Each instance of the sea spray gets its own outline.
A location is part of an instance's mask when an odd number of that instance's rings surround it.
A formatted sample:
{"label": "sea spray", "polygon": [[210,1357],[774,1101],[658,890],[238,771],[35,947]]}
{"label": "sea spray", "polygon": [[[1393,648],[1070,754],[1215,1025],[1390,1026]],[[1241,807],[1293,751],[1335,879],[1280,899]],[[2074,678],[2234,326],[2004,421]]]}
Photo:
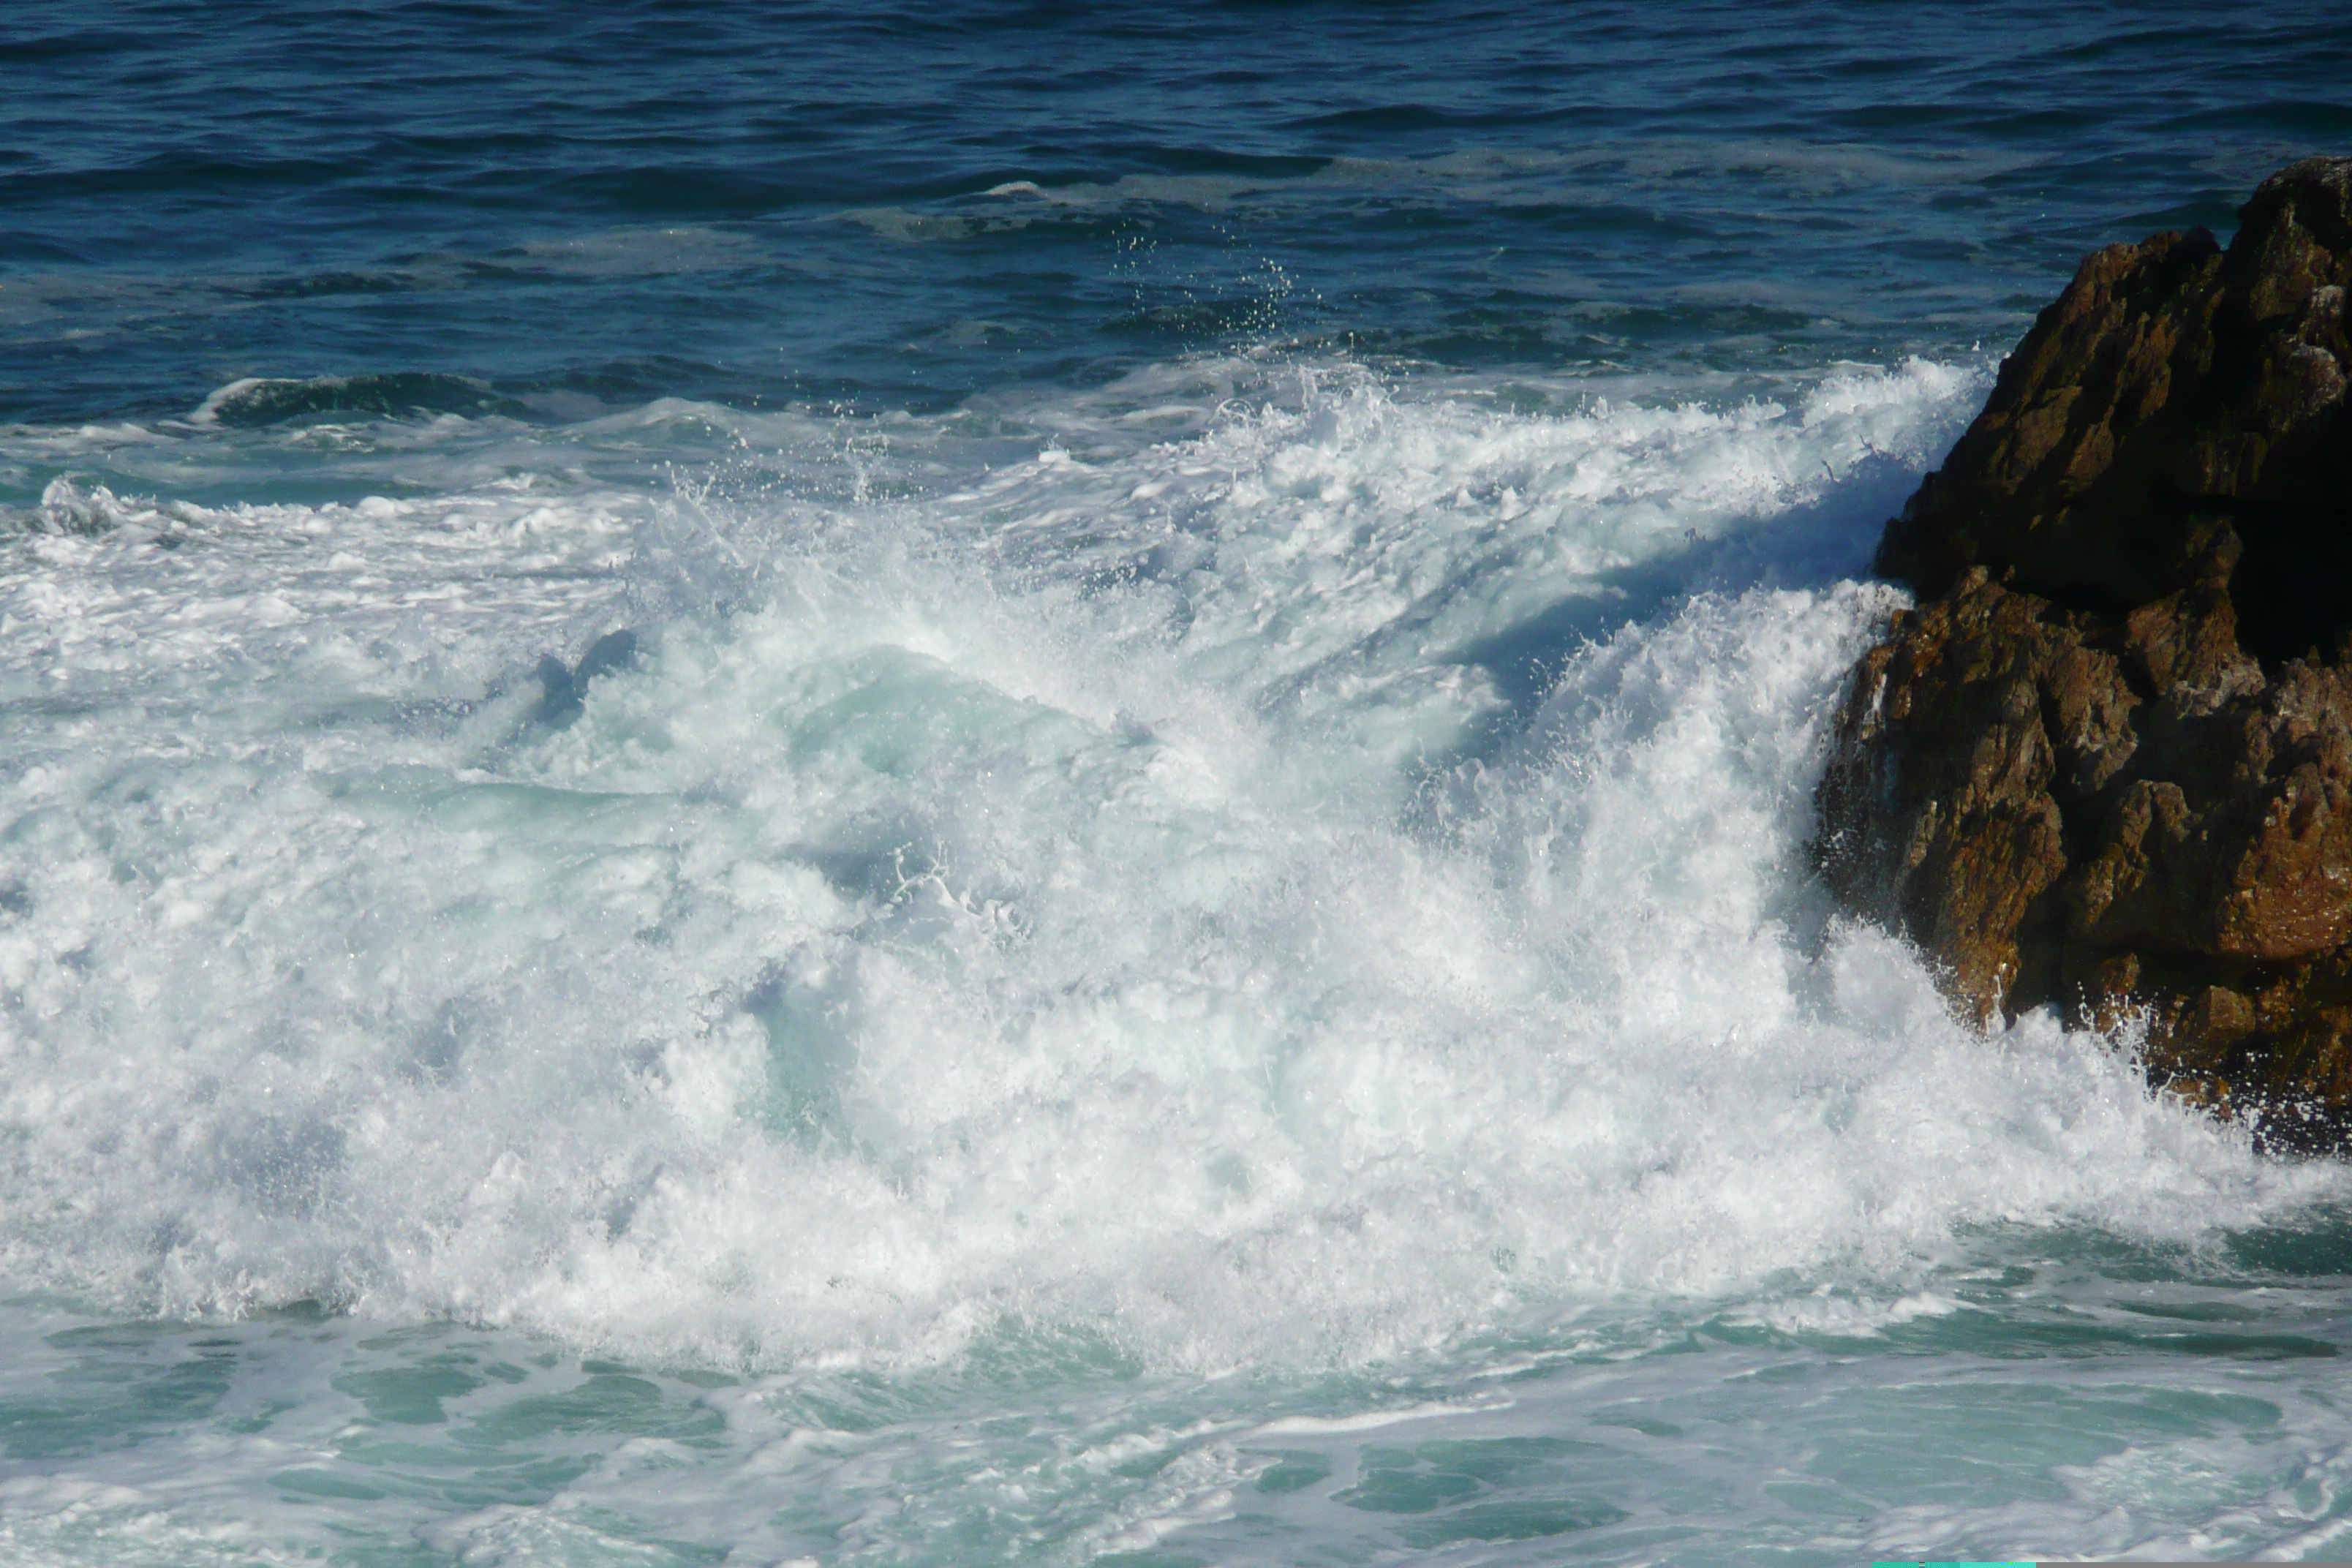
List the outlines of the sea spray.
{"label": "sea spray", "polygon": [[[1964,416],[1980,378],[1919,363],[1720,407],[1619,401],[1520,414],[1453,395],[1406,400],[1341,365],[1202,416],[1171,388],[1120,387],[1073,409],[1033,456],[877,499],[872,488],[792,502],[698,489],[634,505],[529,485],[414,500],[207,510],[108,495],[110,522],[21,536],[6,595],[14,689],[34,696],[9,777],[6,1257],[15,1274],[129,1310],[242,1312],[311,1299],[375,1319],[513,1323],[640,1355],[751,1365],[931,1361],[1009,1321],[1097,1336],[1151,1366],[1357,1363],[1615,1294],[1710,1296],[1787,1269],[1905,1274],[1969,1225],[2077,1220],[2155,1238],[2251,1223],[2331,1178],[2257,1163],[2235,1136],[2148,1098],[2124,1056],[2037,1023],[1989,1044],[1947,1022],[1916,963],[1882,935],[1830,922],[1802,859],[1824,713],[1887,591],[1822,581],[1812,559],[1842,503],[1853,537]],[[637,657],[563,679],[564,724],[543,665],[627,619]],[[936,466],[945,431],[905,443]]]}
{"label": "sea spray", "polygon": [[14,117],[0,279],[0,1561],[56,1568],[318,1563],[404,1568],[1687,1563],[2331,1555],[2345,1539],[2352,1223],[2335,1166],[2275,1163],[2143,1090],[2124,1038],[1956,1029],[1901,945],[1832,919],[1806,871],[1810,778],[1843,660],[1894,599],[1852,579],[2029,322],[2087,251],[2160,227],[2230,229],[2242,194],[2284,157],[2334,150],[2352,20],[2306,0],[2210,19],[2031,5],[1654,8],[1021,7],[383,8],[142,6],[136,28],[18,0],[0,45]]}

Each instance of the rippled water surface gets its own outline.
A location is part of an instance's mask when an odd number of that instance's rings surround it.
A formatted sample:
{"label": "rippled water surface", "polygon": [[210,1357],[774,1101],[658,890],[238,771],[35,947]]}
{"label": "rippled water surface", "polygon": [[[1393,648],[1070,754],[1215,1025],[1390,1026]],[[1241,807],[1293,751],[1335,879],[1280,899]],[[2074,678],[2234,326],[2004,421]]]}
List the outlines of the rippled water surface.
{"label": "rippled water surface", "polygon": [[1998,359],[2091,246],[2231,216],[2263,172],[2352,137],[2352,28],[2330,7],[1062,7],[334,5],[260,17],[182,5],[31,5],[0,27],[0,1558],[45,1564],[1845,1563],[1883,1557],[2352,1557],[2352,1184],[2147,1095],[2123,1040],[1958,1028],[1901,944],[1835,915],[1806,872],[1811,792],[1841,675],[1900,595],[1859,575],[1879,528],[1976,411]]}

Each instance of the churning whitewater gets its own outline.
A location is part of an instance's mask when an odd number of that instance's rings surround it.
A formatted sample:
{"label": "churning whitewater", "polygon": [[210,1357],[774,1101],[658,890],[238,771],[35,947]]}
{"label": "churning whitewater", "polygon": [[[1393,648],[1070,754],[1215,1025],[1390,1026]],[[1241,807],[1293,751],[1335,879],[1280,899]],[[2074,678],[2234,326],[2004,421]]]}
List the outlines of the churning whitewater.
{"label": "churning whitewater", "polygon": [[0,31],[0,1564],[35,1568],[1835,1568],[1873,1560],[2330,1558],[2352,1534],[2352,1180],[2149,1093],[2130,1037],[1962,1026],[1903,943],[1835,912],[1813,869],[1814,796],[1848,669],[1903,601],[1865,570],[1882,531],[1984,404],[2002,356],[2089,251],[2165,229],[2228,232],[2263,175],[2352,138],[2345,6],[1864,5],[824,5],[214,6],[15,0]]}
{"label": "churning whitewater", "polygon": [[[15,738],[0,773],[0,982],[6,989],[0,1259],[14,1279],[123,1314],[237,1315],[312,1302],[373,1321],[516,1326],[620,1355],[742,1371],[932,1364],[1007,1328],[1097,1339],[1152,1370],[1354,1366],[1612,1301],[1738,1298],[1791,1278],[1843,1278],[1893,1300],[1983,1226],[2076,1225],[2145,1242],[2190,1243],[2338,1190],[2336,1169],[2264,1163],[2237,1134],[2150,1097],[2118,1044],[2032,1022],[1989,1042],[1950,1022],[1918,962],[1883,934],[1832,920],[1806,870],[1811,795],[1836,686],[1894,592],[1837,578],[1982,397],[1981,369],[1917,362],[1825,371],[1766,399],[1566,390],[1531,412],[1467,382],[1398,391],[1350,365],[1194,362],[1015,415],[826,424],[674,403],[557,431],[467,419],[220,431],[217,397],[191,420],[81,430],[89,477],[58,479],[6,539],[0,644]],[[386,442],[446,488],[327,505],[156,501],[131,483],[181,463],[379,462]],[[677,428],[731,456],[635,489],[585,471]]]}

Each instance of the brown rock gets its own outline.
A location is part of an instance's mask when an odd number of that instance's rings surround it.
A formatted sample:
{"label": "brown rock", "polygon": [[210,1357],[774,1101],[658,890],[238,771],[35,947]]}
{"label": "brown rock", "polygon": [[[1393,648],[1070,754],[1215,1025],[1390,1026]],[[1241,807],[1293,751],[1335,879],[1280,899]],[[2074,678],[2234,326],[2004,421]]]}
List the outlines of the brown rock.
{"label": "brown rock", "polygon": [[1954,1001],[1979,1020],[2045,1004],[2099,1027],[2145,1016],[2150,1075],[2294,1146],[2335,1145],[2352,1134],[2352,434],[2345,290],[2352,282],[2352,158],[2298,163],[2263,183],[2226,252],[2201,229],[2096,252],[2004,363],[1986,408],[1885,534],[1875,565],[1919,594],[1856,669],[1821,793],[1820,864],[1849,906],[1898,926],[1942,965]]}

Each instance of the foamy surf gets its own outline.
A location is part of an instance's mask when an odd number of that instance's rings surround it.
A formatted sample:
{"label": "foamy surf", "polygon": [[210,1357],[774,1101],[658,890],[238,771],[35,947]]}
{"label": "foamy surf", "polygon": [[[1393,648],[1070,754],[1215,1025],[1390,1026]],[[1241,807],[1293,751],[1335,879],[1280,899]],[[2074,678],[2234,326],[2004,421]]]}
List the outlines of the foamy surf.
{"label": "foamy surf", "polygon": [[2330,151],[2352,22],[2315,3],[2165,23],[2087,6],[1717,7],[1701,16],[1465,7],[386,7],[145,5],[135,28],[20,0],[0,41],[20,135],[0,181],[0,1561],[60,1568],[308,1562],[370,1568],[1631,1563],[2331,1556],[2344,1542],[2351,1218],[2336,1165],[2279,1163],[2144,1089],[2126,1040],[1956,1028],[1910,953],[1827,906],[1808,872],[1809,797],[1842,668],[1896,599],[1859,578],[1881,530],[1985,395],[1994,361],[2089,249],[2163,228],[2213,227],[2283,158]]}
{"label": "foamy surf", "polygon": [[[1806,871],[1811,791],[1842,675],[1896,597],[1844,574],[1981,395],[1981,370],[1916,362],[1717,398],[1382,381],[1346,363],[1171,365],[1082,398],[872,425],[670,405],[546,432],[496,419],[331,427],[331,465],[399,459],[458,482],[425,494],[216,505],[141,495],[97,443],[8,536],[0,614],[16,743],[0,772],[5,1264],[28,1369],[171,1354],[169,1327],[73,1350],[82,1313],[225,1321],[222,1398],[264,1404],[276,1380],[331,1380],[386,1422],[586,1436],[557,1502],[457,1512],[365,1477],[332,1433],[271,1435],[207,1459],[228,1497],[344,1498],[463,1562],[628,1557],[685,1465],[733,1539],[883,1559],[981,1499],[1007,1512],[992,1550],[1078,1561],[1179,1540],[1349,1541],[1356,1524],[1484,1501],[1405,1530],[1414,1550],[1625,1529],[1633,1507],[1688,1508],[1648,1458],[1616,1453],[1606,1493],[1561,1488],[1565,1410],[1612,1388],[1633,1434],[1677,1432],[1722,1392],[1654,1358],[1695,1332],[1763,1376],[1779,1344],[1965,1345],[2013,1260],[2095,1245],[2191,1259],[2344,1195],[2335,1166],[2284,1166],[2146,1089],[2125,1049],[2032,1019],[1990,1041],[1953,1023],[1912,954],[1832,914]],[[34,1561],[262,1561],[309,1528],[281,1507],[257,1533],[183,1497],[57,1487],[8,1502],[12,1544]],[[293,437],[192,422],[121,445],[124,463],[249,461]],[[954,1424],[1052,1384],[1034,1460],[961,1461]],[[1968,1510],[1873,1526],[1879,1542],[1987,1528]],[[758,1500],[784,1475],[830,1500],[797,1524]],[[699,466],[635,485],[667,440]],[[1798,1507],[1787,1539],[1853,1545]]]}
{"label": "foamy surf", "polygon": [[[1874,587],[1784,585],[1787,518],[1832,507],[1844,471],[1866,509],[1948,436],[1980,383],[1916,362],[1891,374],[1842,371],[1789,400],[1511,413],[1445,397],[1405,402],[1342,366],[1171,442],[1118,441],[1134,386],[1068,414],[1030,458],[904,499],[782,506],[704,491],[647,504],[531,491],[207,510],[53,483],[7,589],[13,684],[28,704],[12,792],[9,1114],[21,1150],[5,1245],[20,1275],[136,1310],[232,1312],[313,1299],[373,1317],[512,1322],[635,1353],[755,1363],[943,1355],[1006,1318],[1103,1332],[1153,1364],[1363,1361],[1594,1292],[1717,1293],[1780,1268],[1905,1268],[1967,1223],[2070,1220],[2168,1237],[2249,1222],[2330,1179],[2256,1163],[2231,1135],[2148,1099],[2113,1048],[2032,1024],[1991,1045],[1949,1025],[1916,964],[1883,937],[1829,921],[1802,864],[1822,722],[1842,673],[1892,600]],[[535,662],[648,613],[635,658],[577,680]]]}

